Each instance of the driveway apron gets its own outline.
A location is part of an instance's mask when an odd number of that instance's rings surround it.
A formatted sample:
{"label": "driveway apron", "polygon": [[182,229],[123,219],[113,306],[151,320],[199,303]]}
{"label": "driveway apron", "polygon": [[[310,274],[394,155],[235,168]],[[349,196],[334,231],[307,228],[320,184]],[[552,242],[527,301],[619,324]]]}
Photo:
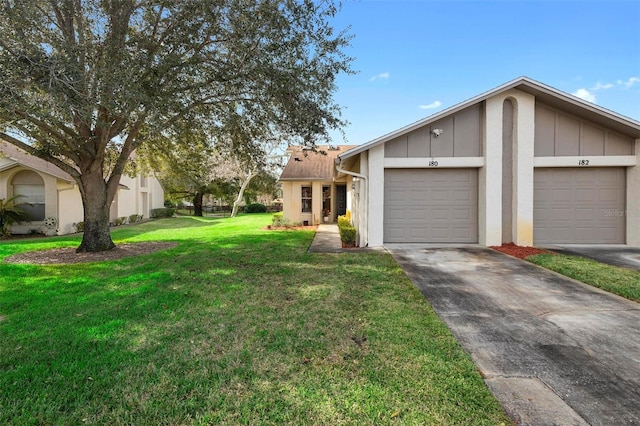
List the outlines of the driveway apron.
{"label": "driveway apron", "polygon": [[413,245],[388,245],[389,251],[471,355],[489,387],[500,401],[507,412],[518,424],[543,425],[640,425],[640,304],[619,297],[564,277],[521,260],[481,247],[420,247]]}

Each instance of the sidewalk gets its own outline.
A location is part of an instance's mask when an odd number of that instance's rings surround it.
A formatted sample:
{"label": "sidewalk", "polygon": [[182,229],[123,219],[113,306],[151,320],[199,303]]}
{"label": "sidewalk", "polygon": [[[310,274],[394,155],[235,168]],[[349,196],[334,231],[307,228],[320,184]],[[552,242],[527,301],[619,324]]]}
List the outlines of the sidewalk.
{"label": "sidewalk", "polygon": [[319,224],[313,240],[308,250],[311,253],[339,253],[343,252],[337,224]]}

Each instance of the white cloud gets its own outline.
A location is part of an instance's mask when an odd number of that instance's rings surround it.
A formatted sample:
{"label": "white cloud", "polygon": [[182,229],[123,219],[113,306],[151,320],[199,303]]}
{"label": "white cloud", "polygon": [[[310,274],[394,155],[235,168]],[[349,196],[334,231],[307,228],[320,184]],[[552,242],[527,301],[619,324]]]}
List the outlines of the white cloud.
{"label": "white cloud", "polygon": [[387,79],[390,77],[390,73],[388,72],[383,72],[385,73],[381,73],[370,78],[369,81],[372,82],[379,79]]}
{"label": "white cloud", "polygon": [[439,101],[438,100],[426,105],[419,105],[419,108],[422,109],[434,109],[439,107],[443,104]]}
{"label": "white cloud", "polygon": [[589,89],[593,91],[594,91],[606,89],[610,89],[614,87],[614,84],[608,83],[604,83],[597,82],[596,85]]}
{"label": "white cloud", "polygon": [[596,103],[596,99],[595,95],[588,90],[584,88],[580,88],[572,94],[577,97],[592,103]]}
{"label": "white cloud", "polygon": [[619,84],[623,84],[627,89],[630,88],[636,84],[639,84],[640,82],[640,77],[632,77],[627,80],[628,81],[623,81],[619,80]]}

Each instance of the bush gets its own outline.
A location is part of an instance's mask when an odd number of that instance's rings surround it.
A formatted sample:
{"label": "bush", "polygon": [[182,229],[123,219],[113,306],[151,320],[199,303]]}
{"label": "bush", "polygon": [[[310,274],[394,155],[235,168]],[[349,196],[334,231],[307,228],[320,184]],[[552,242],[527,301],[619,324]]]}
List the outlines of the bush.
{"label": "bush", "polygon": [[116,218],[113,224],[113,226],[119,226],[127,223],[128,218],[126,217],[120,217]]}
{"label": "bush", "polygon": [[175,213],[175,209],[173,208],[157,208],[151,210],[151,217],[154,218],[172,217]]}
{"label": "bush", "polygon": [[272,216],[272,226],[279,227],[288,227],[289,225],[289,220],[283,217],[283,213],[277,213]]}
{"label": "bush", "polygon": [[75,223],[73,225],[75,232],[84,232],[84,223],[82,220],[81,222]]}
{"label": "bush", "polygon": [[340,237],[342,242],[344,246],[356,246],[356,230],[353,226],[350,221],[350,212],[347,212],[347,214],[342,216],[338,216],[338,225]]}
{"label": "bush", "polygon": [[252,203],[254,204],[250,204],[245,207],[245,212],[248,213],[264,213],[268,210],[267,209],[265,205],[260,203]]}
{"label": "bush", "polygon": [[130,223],[136,223],[141,221],[143,217],[142,215],[134,214],[133,214],[129,216],[128,221]]}

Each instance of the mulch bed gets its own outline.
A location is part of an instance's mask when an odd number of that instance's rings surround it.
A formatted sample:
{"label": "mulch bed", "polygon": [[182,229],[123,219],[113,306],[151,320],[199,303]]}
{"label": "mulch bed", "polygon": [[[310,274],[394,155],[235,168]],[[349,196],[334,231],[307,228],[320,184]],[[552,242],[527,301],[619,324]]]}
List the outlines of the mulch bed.
{"label": "mulch bed", "polygon": [[272,230],[317,230],[318,226],[316,225],[302,226],[304,225],[298,226],[280,226],[268,225],[265,229]]}
{"label": "mulch bed", "polygon": [[127,243],[119,244],[113,249],[105,251],[92,253],[76,253],[74,247],[44,250],[21,253],[9,256],[4,259],[4,263],[25,264],[37,264],[41,265],[50,264],[72,264],[113,260],[153,253],[162,250],[174,247],[178,244],[174,242],[142,242],[138,243]]}
{"label": "mulch bed", "polygon": [[527,259],[525,258],[532,255],[543,254],[556,254],[550,251],[528,246],[519,246],[513,243],[507,243],[500,246],[491,246],[490,248],[515,257],[522,259]]}

